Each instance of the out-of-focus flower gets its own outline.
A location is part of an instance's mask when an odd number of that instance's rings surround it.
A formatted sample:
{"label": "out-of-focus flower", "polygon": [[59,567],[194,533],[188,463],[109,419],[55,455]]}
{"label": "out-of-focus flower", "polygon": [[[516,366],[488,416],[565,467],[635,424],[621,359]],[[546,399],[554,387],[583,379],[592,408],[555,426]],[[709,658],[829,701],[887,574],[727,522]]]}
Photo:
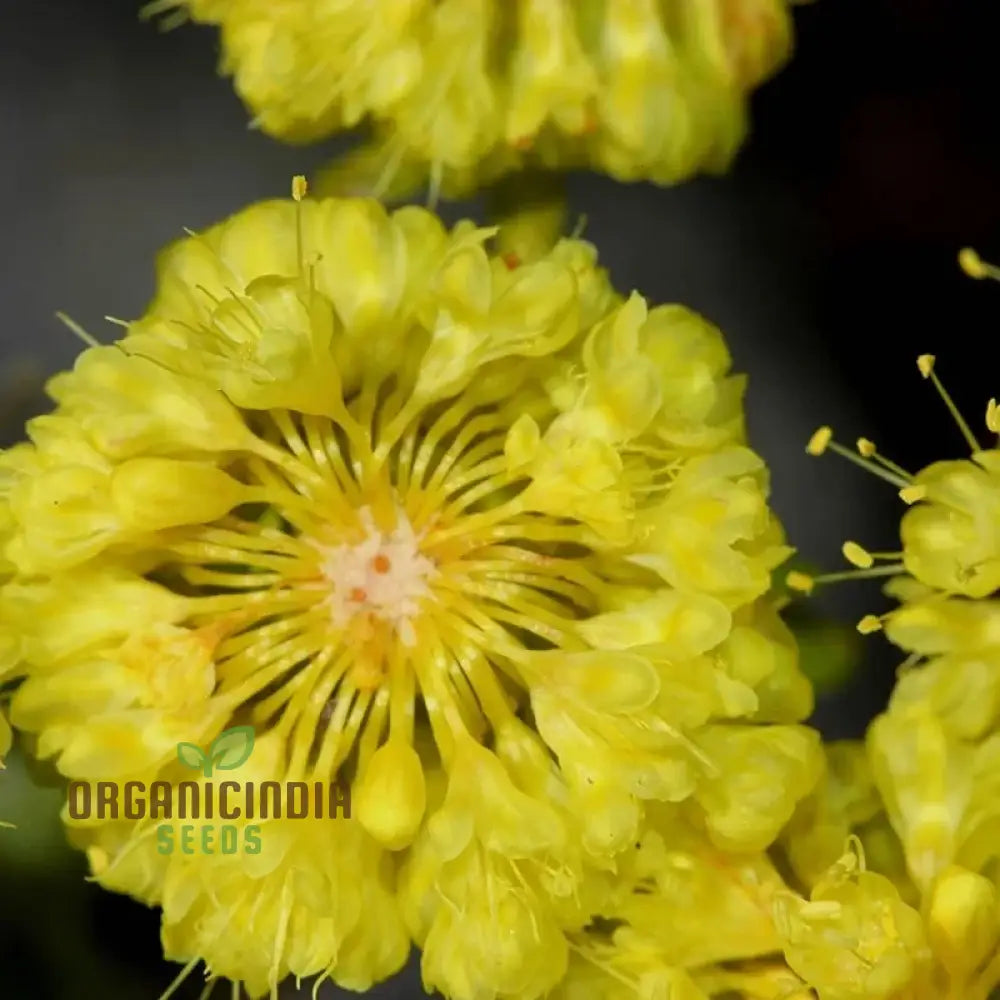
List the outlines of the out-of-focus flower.
{"label": "out-of-focus flower", "polygon": [[285,976],[325,975],[358,991],[398,969],[412,940],[422,947],[425,984],[457,999],[544,996],[565,974],[572,935],[600,911],[614,860],[636,841],[646,802],[679,802],[715,850],[759,852],[769,846],[820,775],[818,736],[799,724],[813,705],[789,634],[768,601],[771,572],[789,553],[767,504],[766,469],[744,443],[741,392],[719,331],[687,310],[615,295],[589,244],[569,239],[526,262],[493,250],[494,232],[464,222],[450,231],[422,208],[387,212],[373,200],[307,201],[299,178],[292,199],[256,205],[164,254],[154,303],[115,346],[91,348],[49,386],[56,410],[29,423],[30,442],[3,456],[10,578],[0,593],[0,621],[26,679],[13,697],[13,720],[70,779],[180,782],[179,743],[206,745],[233,725],[253,725],[259,736],[243,780],[351,782],[353,819],[263,819],[256,855],[163,853],[155,820],[73,821],[72,832],[101,884],[162,906],[166,953],[264,994]]}
{"label": "out-of-focus flower", "polygon": [[[562,1000],[583,1000],[590,997],[701,1000],[718,995],[755,997],[808,996],[799,980],[780,959],[781,942],[772,916],[776,898],[790,891],[764,851],[727,852],[712,844],[678,806],[659,806],[650,810],[647,827],[638,843],[619,859],[615,881],[597,920],[570,936],[572,954],[569,971],[554,996]],[[797,984],[799,992],[782,992]]]}
{"label": "out-of-focus flower", "polygon": [[526,166],[553,168],[593,167],[622,180],[648,180],[667,185],[703,171],[720,172],[728,166],[747,132],[748,94],[787,60],[793,43],[789,0],[680,0],[667,4],[636,0],[599,4],[577,0],[250,0],[158,0],[147,8],[151,13],[169,11],[221,28],[222,66],[262,130],[286,141],[307,142],[369,121],[375,128],[377,144],[341,168],[341,180],[357,173],[380,175],[384,184],[397,177],[426,178],[455,192]]}
{"label": "out-of-focus flower", "polygon": [[814,885],[808,901],[791,894],[779,898],[775,910],[777,928],[789,966],[815,990],[820,1000],[921,1000],[944,996],[930,977],[931,955],[920,914],[902,901],[892,881],[863,867],[855,853],[849,851]]}
{"label": "out-of-focus flower", "polygon": [[[918,908],[923,925],[919,944],[914,916],[906,916],[907,931],[887,941],[874,966],[882,970],[878,988],[860,979],[827,977],[828,991],[820,990],[822,1000],[875,996],[985,1000],[1000,984],[1000,636],[1000,449],[983,447],[938,378],[933,355],[918,358],[919,373],[935,385],[972,453],[970,459],[936,462],[913,476],[880,454],[871,440],[859,439],[856,454],[834,443],[828,427],[816,432],[807,449],[814,454],[834,449],[893,483],[909,508],[901,519],[901,551],[871,552],[855,542],[845,543],[844,554],[856,571],[791,581],[804,591],[829,578],[890,576],[885,592],[899,603],[885,615],[867,615],[857,626],[862,633],[883,630],[892,642],[908,653],[887,710],[870,726],[866,741],[868,767],[906,867],[893,880]],[[881,895],[882,913],[899,913],[885,883],[850,903],[849,913],[836,918],[842,934],[844,920],[860,921]],[[959,257],[963,269],[973,277],[1000,277],[1000,272],[967,250]],[[1000,433],[996,403],[991,400],[985,413],[988,432]]]}

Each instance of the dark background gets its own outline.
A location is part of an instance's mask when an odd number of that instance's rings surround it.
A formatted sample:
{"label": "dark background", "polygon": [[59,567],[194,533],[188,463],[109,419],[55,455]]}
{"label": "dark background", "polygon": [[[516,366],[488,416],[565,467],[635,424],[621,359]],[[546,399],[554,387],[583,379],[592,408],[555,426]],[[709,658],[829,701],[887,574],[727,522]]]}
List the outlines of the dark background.
{"label": "dark background", "polygon": [[[1000,313],[1000,287],[965,279],[954,264],[958,248],[969,243],[1000,261],[1000,136],[995,75],[996,25],[987,0],[821,0],[796,12],[799,42],[795,62],[754,98],[755,132],[731,177],[664,190],[583,176],[571,180],[572,210],[588,217],[586,236],[597,244],[621,291],[637,288],[654,301],[681,301],[706,314],[726,330],[738,369],[750,372],[750,439],[772,467],[774,501],[792,541],[810,562],[840,569],[839,542],[850,536],[874,548],[894,548],[900,504],[891,488],[834,457],[808,459],[802,446],[815,426],[829,421],[847,444],[863,433],[909,469],[963,453],[963,441],[913,361],[922,351],[938,354],[938,370],[978,433],[989,395],[1000,395],[995,319]],[[259,198],[286,195],[291,176],[322,164],[332,149],[285,149],[246,128],[247,116],[226,82],[215,77],[215,34],[190,27],[165,35],[138,20],[133,0],[0,0],[0,365],[0,427],[6,444],[18,437],[24,419],[43,407],[37,388],[44,374],[70,364],[81,346],[52,316],[60,308],[105,341],[113,335],[102,316],[135,317],[151,294],[153,254],[187,227],[200,228]],[[54,816],[59,795],[31,783],[15,756],[3,777],[2,815],[19,823],[17,834],[0,833],[0,996],[14,1000],[152,1000],[176,972],[159,960],[157,914],[84,883],[81,859],[66,852]],[[862,660],[847,689],[823,701],[816,719],[829,736],[857,735],[887,695],[896,657],[876,636],[862,645]],[[874,585],[855,584],[819,600],[819,607],[846,622],[886,605]],[[414,969],[379,992],[384,997],[420,995]]]}

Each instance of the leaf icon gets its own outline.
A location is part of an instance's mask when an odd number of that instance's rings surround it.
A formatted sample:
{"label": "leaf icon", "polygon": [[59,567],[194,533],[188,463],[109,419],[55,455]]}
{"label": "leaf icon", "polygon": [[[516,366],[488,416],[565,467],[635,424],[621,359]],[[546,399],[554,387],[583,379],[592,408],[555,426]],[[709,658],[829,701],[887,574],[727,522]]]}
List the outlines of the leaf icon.
{"label": "leaf icon", "polygon": [[208,763],[208,759],[200,747],[192,743],[182,742],[177,745],[177,755],[180,762],[190,768],[197,770],[203,770]]}
{"label": "leaf icon", "polygon": [[234,727],[222,732],[211,745],[209,752],[211,760],[210,769],[213,765],[218,770],[233,770],[242,765],[249,757],[253,749],[255,736],[252,725]]}

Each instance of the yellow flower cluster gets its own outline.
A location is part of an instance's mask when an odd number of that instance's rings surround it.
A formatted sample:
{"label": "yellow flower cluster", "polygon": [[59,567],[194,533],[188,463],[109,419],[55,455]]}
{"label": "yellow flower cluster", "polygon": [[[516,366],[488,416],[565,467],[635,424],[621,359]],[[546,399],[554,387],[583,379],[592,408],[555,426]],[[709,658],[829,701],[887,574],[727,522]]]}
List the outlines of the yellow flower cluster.
{"label": "yellow flower cluster", "polygon": [[[769,602],[770,573],[790,552],[768,507],[765,466],[744,443],[741,391],[719,331],[685,308],[616,295],[589,244],[569,238],[533,260],[494,252],[494,232],[464,222],[449,231],[430,212],[410,206],[389,214],[374,200],[308,200],[298,178],[291,199],[259,204],[170,248],[160,260],[156,299],[115,345],[91,347],[48,387],[57,407],[28,425],[29,442],[1,456],[0,503],[9,578],[0,591],[0,624],[9,667],[26,676],[13,697],[12,718],[68,778],[115,785],[191,778],[175,757],[178,742],[206,745],[229,726],[252,725],[259,739],[239,779],[351,783],[353,817],[262,820],[253,855],[163,853],[155,819],[66,817],[100,884],[162,906],[165,952],[264,995],[287,975],[328,977],[359,991],[399,969],[413,941],[422,948],[425,985],[458,1000],[542,997],[562,979],[593,914],[614,911],[615,869],[642,839],[644,810],[668,802],[679,818],[658,837],[661,856],[682,821],[697,830],[698,896],[734,913],[749,904],[718,892],[713,856],[764,852],[815,784],[823,764],[817,734],[798,724],[813,707],[792,639]],[[682,964],[720,959],[694,932],[675,959]],[[775,942],[764,930],[746,944],[753,954]],[[770,869],[759,859],[746,876],[768,881]],[[633,898],[621,919],[643,919]]]}
{"label": "yellow flower cluster", "polygon": [[592,167],[619,179],[672,184],[702,171],[724,171],[742,142],[747,128],[748,93],[784,63],[792,47],[792,25],[787,0],[613,0],[326,0],[159,0],[149,10],[178,12],[221,29],[223,67],[264,132],[288,141],[305,143],[369,120],[375,126],[377,150],[365,152],[358,161],[388,176],[427,175],[450,191],[465,190],[527,165],[555,168]]}
{"label": "yellow flower cluster", "polygon": [[[816,987],[821,1000],[933,1000],[987,1000],[1000,985],[1000,598],[1000,447],[983,447],[939,380],[932,355],[918,358],[919,373],[935,385],[972,452],[971,458],[936,462],[913,476],[880,454],[872,442],[861,438],[855,454],[835,444],[828,428],[817,432],[807,449],[815,454],[834,448],[892,482],[909,508],[901,520],[901,552],[872,553],[852,541],[843,546],[845,556],[857,569],[856,576],[889,576],[886,593],[900,603],[885,616],[866,616],[858,626],[864,632],[881,630],[908,655],[887,709],[869,728],[865,751],[850,747],[839,776],[801,808],[788,833],[802,868],[823,854],[822,841],[866,824],[883,874],[841,878],[836,889],[821,884],[787,931],[795,941],[788,955],[791,965]],[[963,251],[960,263],[972,277],[1000,276],[971,251]],[[986,415],[987,431],[1000,434],[997,405],[991,400]],[[819,581],[793,580],[806,590]]]}

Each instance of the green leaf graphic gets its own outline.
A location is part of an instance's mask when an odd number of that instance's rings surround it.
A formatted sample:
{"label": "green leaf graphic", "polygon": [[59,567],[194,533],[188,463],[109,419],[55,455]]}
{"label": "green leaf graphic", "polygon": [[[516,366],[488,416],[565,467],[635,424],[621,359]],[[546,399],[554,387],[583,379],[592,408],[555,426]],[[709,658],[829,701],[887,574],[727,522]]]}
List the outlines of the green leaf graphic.
{"label": "green leaf graphic", "polygon": [[209,753],[212,764],[218,770],[233,770],[245,763],[253,749],[255,736],[253,726],[238,726],[224,731],[213,741]]}
{"label": "green leaf graphic", "polygon": [[191,743],[183,742],[177,745],[177,755],[180,762],[190,768],[198,770],[202,770],[209,760],[199,746]]}

